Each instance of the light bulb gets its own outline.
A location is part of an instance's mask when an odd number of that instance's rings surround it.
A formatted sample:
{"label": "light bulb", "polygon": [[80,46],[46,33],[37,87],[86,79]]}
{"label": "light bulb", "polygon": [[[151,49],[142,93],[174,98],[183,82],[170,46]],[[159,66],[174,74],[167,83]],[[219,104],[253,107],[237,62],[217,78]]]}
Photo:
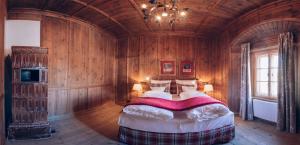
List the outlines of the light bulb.
{"label": "light bulb", "polygon": [[158,15],[155,17],[157,21],[160,21],[161,20],[161,16]]}
{"label": "light bulb", "polygon": [[180,16],[186,16],[186,12],[185,11],[181,11],[180,14]]}
{"label": "light bulb", "polygon": [[150,77],[147,77],[145,78],[147,82],[148,81],[150,80]]}
{"label": "light bulb", "polygon": [[162,15],[163,17],[167,17],[168,15],[168,13],[167,12],[163,12]]}
{"label": "light bulb", "polygon": [[147,5],[146,4],[142,4],[141,7],[142,9],[146,9],[147,7]]}

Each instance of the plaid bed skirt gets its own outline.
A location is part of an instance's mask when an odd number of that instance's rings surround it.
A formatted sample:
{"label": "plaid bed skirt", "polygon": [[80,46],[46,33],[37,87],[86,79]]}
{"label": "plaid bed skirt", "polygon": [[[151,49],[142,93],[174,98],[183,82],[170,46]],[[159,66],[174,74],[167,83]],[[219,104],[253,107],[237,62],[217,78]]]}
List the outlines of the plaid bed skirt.
{"label": "plaid bed skirt", "polygon": [[120,142],[130,145],[206,145],[217,144],[226,143],[230,141],[234,138],[235,134],[235,129],[234,125],[229,125],[223,127],[211,130],[204,131],[192,133],[162,133],[148,132],[137,130],[132,129],[120,126],[119,131],[119,138]]}

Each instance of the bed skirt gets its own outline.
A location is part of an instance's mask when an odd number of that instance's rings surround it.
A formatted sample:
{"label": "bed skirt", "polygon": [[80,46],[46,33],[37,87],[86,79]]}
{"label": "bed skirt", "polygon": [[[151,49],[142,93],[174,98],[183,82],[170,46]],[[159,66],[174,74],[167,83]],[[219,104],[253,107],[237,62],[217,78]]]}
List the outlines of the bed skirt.
{"label": "bed skirt", "polygon": [[228,125],[223,127],[211,130],[189,133],[162,133],[148,132],[137,130],[132,129],[120,126],[119,131],[119,138],[120,142],[130,145],[206,145],[217,144],[226,143],[230,141],[234,138],[235,134],[235,129],[234,125]]}

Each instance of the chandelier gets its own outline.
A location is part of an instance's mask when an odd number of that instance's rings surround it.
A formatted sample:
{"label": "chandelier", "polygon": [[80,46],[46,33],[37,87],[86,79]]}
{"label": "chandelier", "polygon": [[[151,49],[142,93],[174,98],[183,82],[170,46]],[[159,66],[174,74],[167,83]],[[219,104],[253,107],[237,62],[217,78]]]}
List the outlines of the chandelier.
{"label": "chandelier", "polygon": [[166,22],[170,23],[169,24],[172,28],[172,30],[174,26],[176,21],[180,21],[180,18],[182,18],[186,17],[188,9],[190,8],[179,8],[177,4],[181,1],[179,0],[149,0],[149,4],[146,4],[144,3],[141,5],[142,11],[144,15],[144,19],[147,23],[150,20],[154,21],[159,24],[163,21]]}

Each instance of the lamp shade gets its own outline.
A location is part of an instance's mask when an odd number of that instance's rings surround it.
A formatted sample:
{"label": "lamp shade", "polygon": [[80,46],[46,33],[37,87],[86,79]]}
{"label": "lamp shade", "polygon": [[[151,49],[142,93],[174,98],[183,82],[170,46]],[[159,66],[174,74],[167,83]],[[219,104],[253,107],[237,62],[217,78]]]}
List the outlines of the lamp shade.
{"label": "lamp shade", "polygon": [[205,85],[204,86],[204,92],[209,92],[213,91],[213,85],[211,84],[207,84]]}
{"label": "lamp shade", "polygon": [[134,84],[132,90],[137,91],[142,91],[142,85],[140,84]]}

